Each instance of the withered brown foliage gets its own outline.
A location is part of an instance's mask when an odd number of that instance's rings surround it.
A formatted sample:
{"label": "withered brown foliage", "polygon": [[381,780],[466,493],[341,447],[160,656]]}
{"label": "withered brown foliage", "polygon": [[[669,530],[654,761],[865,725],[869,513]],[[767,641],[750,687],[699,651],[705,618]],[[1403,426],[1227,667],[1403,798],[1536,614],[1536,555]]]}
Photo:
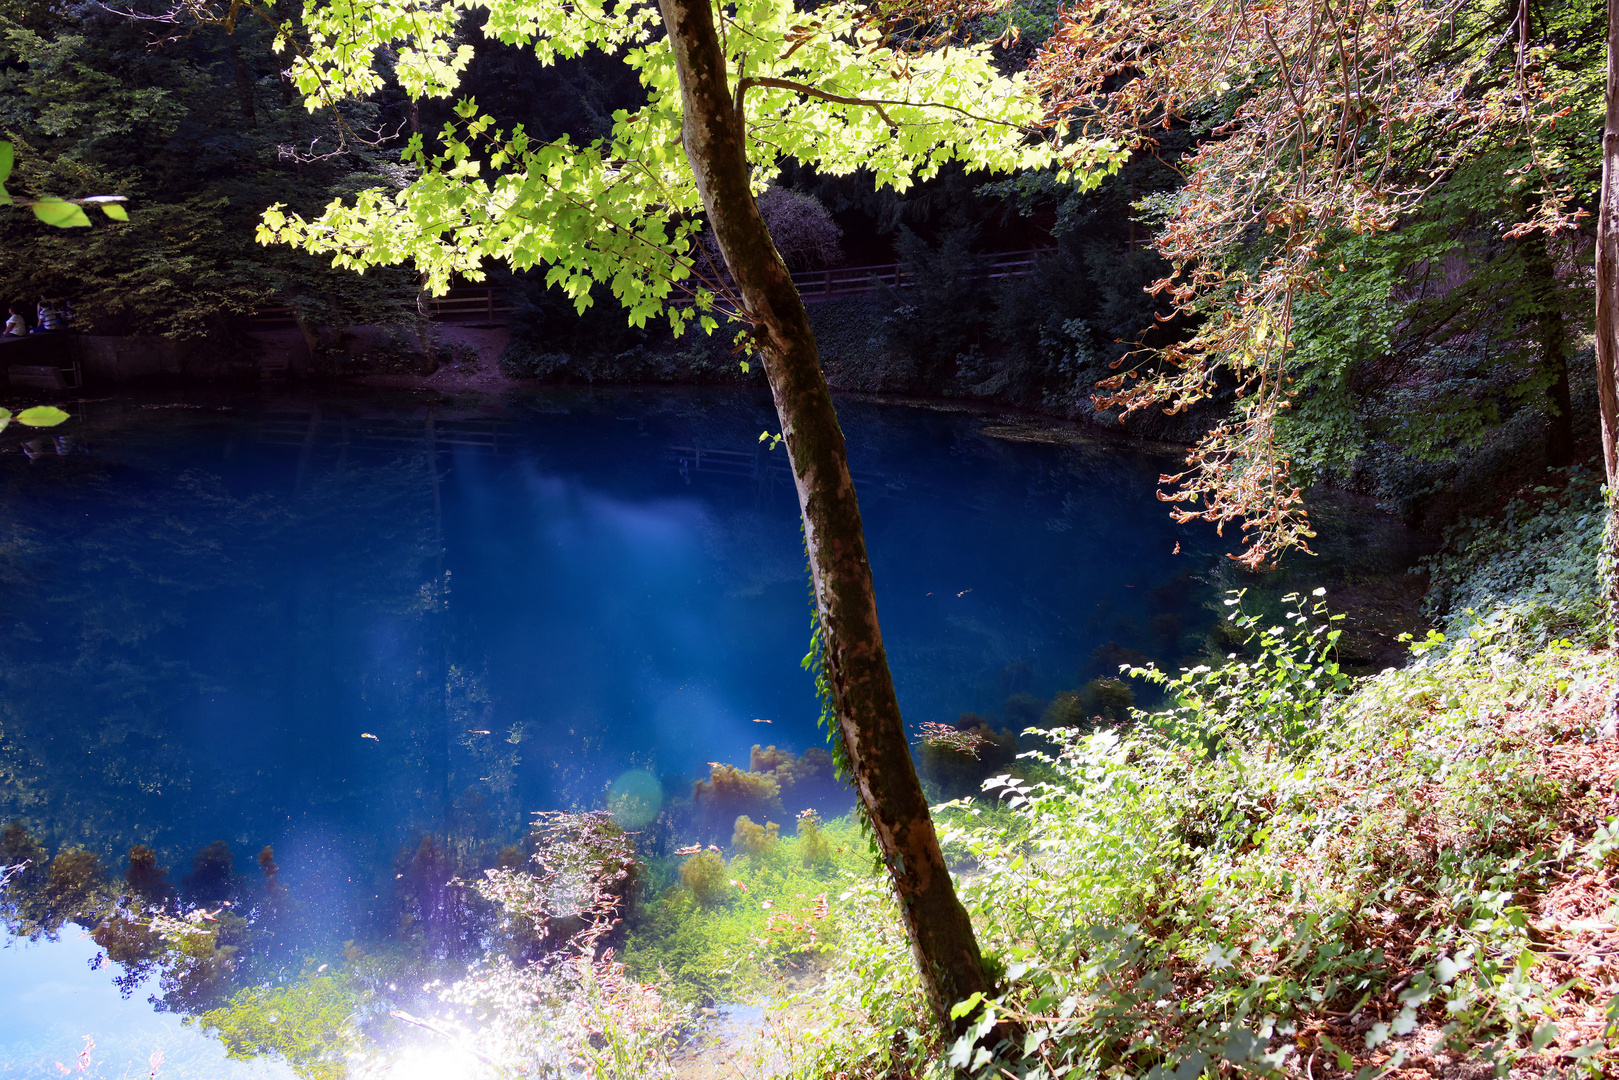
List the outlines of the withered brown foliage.
{"label": "withered brown foliage", "polygon": [[1174,164],[1186,182],[1154,242],[1173,270],[1150,289],[1169,301],[1188,333],[1164,348],[1137,351],[1119,362],[1094,399],[1099,408],[1118,408],[1121,418],[1153,405],[1173,414],[1211,396],[1221,370],[1234,376],[1239,407],[1189,451],[1186,471],[1160,478],[1176,518],[1240,524],[1246,545],[1239,561],[1257,568],[1292,546],[1306,550],[1314,532],[1277,435],[1277,416],[1290,404],[1295,299],[1331,289],[1338,266],[1331,250],[1342,236],[1390,231],[1463,162],[1495,142],[1525,140],[1530,164],[1502,182],[1522,188],[1535,216],[1512,232],[1565,229],[1575,216],[1565,191],[1538,169],[1536,136],[1566,114],[1528,43],[1528,5],[1503,23],[1466,0],[1268,0],[1232,4],[1216,0],[1085,0],[1066,10],[1060,28],[1037,55],[1034,72],[1050,102],[1050,122],[1067,133],[1110,139],[1139,154],[1156,153],[1158,132],[1191,124],[1208,125],[1198,149]]}

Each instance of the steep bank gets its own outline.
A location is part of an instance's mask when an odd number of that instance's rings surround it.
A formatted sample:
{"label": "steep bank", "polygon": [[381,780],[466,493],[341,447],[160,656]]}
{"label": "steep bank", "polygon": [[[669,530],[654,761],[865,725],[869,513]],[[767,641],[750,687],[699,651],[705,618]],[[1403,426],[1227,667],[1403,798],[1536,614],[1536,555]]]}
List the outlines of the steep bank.
{"label": "steep bank", "polygon": [[1588,485],[1534,513],[1481,522],[1439,574],[1481,609],[1443,611],[1454,631],[1414,643],[1406,665],[1362,680],[1347,680],[1332,656],[1336,635],[1315,600],[1296,604],[1297,621],[1253,620],[1234,607],[1232,625],[1249,647],[1226,668],[1170,675],[1174,707],[1138,717],[1133,725],[1051,732],[1044,777],[988,783],[984,797],[944,808],[944,835],[982,939],[1006,974],[999,997],[967,1006],[977,1034],[1004,1017],[1021,1022],[1028,1038],[993,1058],[974,1058],[971,1040],[940,1046],[914,1027],[920,1001],[890,899],[878,883],[852,884],[839,911],[827,982],[782,1006],[757,1048],[757,1076],[941,1076],[962,1065],[972,1077],[1263,1075],[1317,1077],[1603,1076],[1619,1065],[1619,840],[1619,743],[1601,721],[1619,677],[1606,626],[1590,622],[1596,574],[1560,578],[1558,563],[1594,565]]}

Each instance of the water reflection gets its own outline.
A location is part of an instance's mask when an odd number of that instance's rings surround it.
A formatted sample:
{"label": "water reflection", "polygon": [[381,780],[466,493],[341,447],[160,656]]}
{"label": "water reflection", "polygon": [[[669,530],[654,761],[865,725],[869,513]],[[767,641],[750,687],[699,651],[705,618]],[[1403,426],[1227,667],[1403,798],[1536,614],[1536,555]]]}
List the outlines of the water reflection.
{"label": "water reflection", "polygon": [[[369,401],[270,404],[219,399],[90,403],[50,455],[14,442],[0,456],[0,749],[1,865],[17,866],[1,906],[13,934],[75,941],[72,919],[90,927],[132,1001],[200,1014],[247,986],[297,985],[312,1025],[354,988],[322,983],[322,969],[425,972],[478,955],[501,920],[455,880],[532,864],[531,811],[607,807],[647,859],[734,841],[740,815],[760,829],[842,814],[850,799],[832,777],[810,680],[800,667],[810,627],[803,551],[786,455],[757,441],[775,423],[766,400],[741,393],[553,394],[472,409]],[[1014,759],[1022,727],[1121,714],[1128,694],[1108,679],[1122,662],[1192,658],[1206,647],[1213,538],[1169,523],[1152,493],[1161,462],[1115,446],[1035,444],[990,436],[974,417],[848,403],[843,410],[901,705],[918,734],[919,762],[934,795],[958,794]]]}
{"label": "water reflection", "polygon": [[59,1074],[58,1063],[71,1074],[113,1077],[146,1077],[154,1071],[171,1080],[289,1080],[297,1074],[283,1061],[271,1057],[230,1061],[223,1046],[173,1015],[155,1015],[145,1002],[122,996],[108,979],[100,949],[86,936],[69,933],[54,941],[12,942],[0,950],[0,1076],[37,1078]]}

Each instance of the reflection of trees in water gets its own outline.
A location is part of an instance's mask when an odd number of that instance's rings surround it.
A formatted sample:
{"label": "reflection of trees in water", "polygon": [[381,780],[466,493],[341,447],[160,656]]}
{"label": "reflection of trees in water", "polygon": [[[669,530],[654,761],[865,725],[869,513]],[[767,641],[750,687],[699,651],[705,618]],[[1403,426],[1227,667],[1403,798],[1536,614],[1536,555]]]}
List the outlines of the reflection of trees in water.
{"label": "reflection of trees in water", "polygon": [[[0,831],[0,917],[14,936],[56,936],[70,920],[86,929],[116,970],[111,975],[126,997],[147,990],[156,1009],[193,1016],[222,1039],[233,1056],[281,1053],[305,1075],[343,1076],[342,1068],[321,1068],[355,1046],[366,1016],[376,1021],[400,1005],[415,1008],[431,1000],[435,977],[450,982],[467,972],[467,961],[519,974],[536,988],[567,965],[599,965],[592,976],[621,978],[623,970],[599,955],[604,946],[623,944],[620,919],[644,873],[634,840],[604,812],[543,814],[520,845],[509,845],[491,864],[463,864],[429,835],[401,855],[388,902],[398,921],[386,940],[346,944],[341,959],[288,965],[276,945],[298,920],[299,900],[280,880],[275,854],[268,847],[258,854],[259,881],[235,874],[232,853],[222,841],[200,849],[178,891],[149,848],[133,847],[123,881],[106,877],[94,855],[73,848],[47,860],[44,846],[17,822]],[[580,1011],[582,987],[566,978],[551,988],[549,1005]],[[512,1018],[523,1027],[532,1022],[537,1001],[531,992]],[[520,1057],[537,1051],[521,1041],[508,1048]]]}
{"label": "reflection of trees in water", "polygon": [[138,841],[163,847],[208,824],[195,819],[211,810],[250,819],[258,804],[287,798],[278,770],[292,758],[319,781],[346,771],[353,751],[331,745],[348,734],[307,720],[332,714],[347,682],[360,675],[361,718],[389,731],[392,751],[417,766],[434,747],[413,744],[411,725],[427,695],[414,662],[357,672],[346,668],[358,651],[339,640],[369,620],[393,623],[406,651],[434,645],[426,625],[434,615],[433,528],[424,459],[407,457],[374,466],[340,466],[305,487],[303,494],[233,494],[227,477],[194,470],[143,473],[91,459],[64,459],[56,470],[11,470],[4,483],[11,513],[0,524],[0,588],[7,631],[0,639],[0,759],[6,770],[0,813],[26,816],[51,840],[87,842],[108,855]]}

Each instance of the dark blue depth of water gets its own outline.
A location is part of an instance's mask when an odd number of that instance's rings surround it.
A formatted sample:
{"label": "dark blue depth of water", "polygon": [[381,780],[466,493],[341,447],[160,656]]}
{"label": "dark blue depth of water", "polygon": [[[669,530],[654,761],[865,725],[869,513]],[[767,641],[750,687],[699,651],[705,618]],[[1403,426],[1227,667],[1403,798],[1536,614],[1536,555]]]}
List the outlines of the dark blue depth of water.
{"label": "dark blue depth of water", "polygon": [[[823,745],[811,679],[800,667],[810,636],[808,586],[796,502],[783,451],[758,442],[778,425],[765,397],[735,392],[554,392],[474,408],[366,399],[265,403],[196,398],[86,404],[61,435],[0,453],[5,499],[0,599],[0,818],[19,819],[52,850],[83,844],[119,875],[130,844],[151,845],[178,884],[199,847],[224,840],[242,877],[257,877],[256,853],[272,846],[284,887],[303,899],[330,942],[389,930],[391,884],[423,834],[467,864],[522,836],[532,810],[600,806],[612,782],[637,769],[657,778],[665,799],[685,798],[714,761],[746,766],[754,743],[801,751]],[[890,660],[907,722],[950,722],[966,711],[1021,727],[1038,701],[1115,669],[1122,648],[1173,663],[1199,649],[1213,614],[1190,577],[1219,560],[1212,533],[1173,525],[1153,492],[1166,460],[1104,443],[1048,444],[995,436],[993,419],[847,401],[840,406],[865,520]]]}

